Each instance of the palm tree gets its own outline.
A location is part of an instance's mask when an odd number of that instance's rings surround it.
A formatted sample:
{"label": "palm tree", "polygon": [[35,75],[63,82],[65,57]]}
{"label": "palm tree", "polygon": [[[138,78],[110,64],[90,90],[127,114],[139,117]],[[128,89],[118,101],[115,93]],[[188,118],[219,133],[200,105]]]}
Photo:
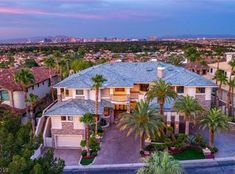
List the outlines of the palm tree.
{"label": "palm tree", "polygon": [[[35,80],[34,77],[34,76],[30,70],[28,69],[20,69],[20,70],[16,72],[14,76],[14,81],[15,79],[16,83],[20,84],[21,87],[24,92],[24,98],[26,102],[27,99],[27,87],[33,84]],[[26,112],[28,112],[27,105],[26,103]]]}
{"label": "palm tree", "polygon": [[222,90],[222,85],[226,84],[227,82],[227,77],[223,70],[219,70],[221,69],[217,70],[213,79],[217,81],[218,82],[219,82],[218,90],[217,95],[217,106],[219,106],[220,96],[221,98],[222,92],[221,94]]}
{"label": "palm tree", "polygon": [[216,47],[215,52],[216,52],[217,62],[217,70],[219,70],[219,65],[221,58],[221,57],[224,53],[224,48],[222,47]]}
{"label": "palm tree", "polygon": [[86,133],[86,138],[84,139],[86,139],[87,155],[88,156],[90,156],[89,140],[90,138],[90,126],[94,123],[94,119],[93,114],[89,113],[87,113],[83,115],[80,119],[80,121],[84,123],[86,128],[85,135]]}
{"label": "palm tree", "polygon": [[106,81],[107,81],[102,75],[96,74],[95,76],[91,78],[91,79],[93,83],[93,89],[95,89],[95,136],[97,135],[98,123],[98,104],[99,100],[98,102],[99,92],[99,88],[103,86],[101,85]]}
{"label": "palm tree", "polygon": [[156,110],[150,107],[148,102],[141,100],[142,101],[138,102],[136,108],[130,113],[123,113],[117,126],[122,130],[128,130],[127,136],[134,132],[136,137],[140,136],[140,146],[142,150],[144,146],[145,137],[155,137],[156,133],[160,134],[163,128],[164,123],[162,118],[158,115],[156,114]]}
{"label": "palm tree", "polygon": [[150,101],[154,99],[155,98],[157,98],[160,108],[160,114],[163,115],[164,113],[164,107],[165,101],[169,101],[176,98],[177,97],[177,93],[173,90],[171,85],[170,83],[166,83],[164,80],[160,79],[159,81],[154,81],[153,84],[150,89],[146,94],[147,96],[147,100]]}
{"label": "palm tree", "polygon": [[208,128],[209,130],[209,145],[210,147],[214,147],[214,141],[215,133],[219,130],[224,130],[229,129],[229,120],[227,116],[223,114],[223,113],[220,109],[214,108],[212,108],[208,113],[206,116],[202,117],[202,118],[199,123],[201,124],[201,128],[203,129]]}
{"label": "palm tree", "polygon": [[51,57],[47,57],[49,58],[45,59],[44,63],[47,68],[49,68],[51,86],[50,85],[51,90],[50,88],[51,91],[53,102],[54,100],[53,86],[54,82],[53,84],[52,72],[55,67],[55,60]]}
{"label": "palm tree", "polygon": [[182,167],[178,161],[173,158],[175,157],[171,156],[168,152],[156,152],[149,157],[145,159],[144,160],[145,166],[142,168],[138,170],[137,174],[179,174],[183,173]]}
{"label": "palm tree", "polygon": [[234,95],[235,82],[235,78],[232,79],[232,80],[228,82],[229,88],[231,88],[230,96],[228,97],[230,97],[228,105],[229,104],[230,105],[231,103],[231,107],[227,107],[230,108],[229,112],[228,113],[233,115],[234,113],[234,99],[233,95]]}
{"label": "palm tree", "polygon": [[235,74],[235,60],[233,60],[229,62],[229,64],[231,67],[231,73],[229,79],[229,81],[227,83],[229,87],[229,89],[227,95],[227,104],[228,114],[231,114],[231,108],[234,108],[232,107],[234,106],[230,107],[231,102],[233,104],[232,102],[233,98],[233,89],[235,86],[234,82],[234,78],[231,77]]}
{"label": "palm tree", "polygon": [[186,123],[185,128],[185,134],[188,135],[189,135],[189,124],[193,117],[195,117],[198,112],[202,110],[202,108],[196,99],[190,96],[183,96],[183,97],[178,99],[175,103],[174,105],[174,109],[178,112],[183,113],[185,118]]}
{"label": "palm tree", "polygon": [[60,70],[60,66],[59,65],[62,58],[62,55],[60,51],[56,51],[53,55],[56,65],[56,70],[59,75]]}
{"label": "palm tree", "polygon": [[35,115],[34,110],[38,101],[38,96],[34,94],[30,93],[26,100],[27,105],[30,107],[30,112],[32,127],[32,133],[34,136],[35,132],[35,124],[36,120],[35,119]]}

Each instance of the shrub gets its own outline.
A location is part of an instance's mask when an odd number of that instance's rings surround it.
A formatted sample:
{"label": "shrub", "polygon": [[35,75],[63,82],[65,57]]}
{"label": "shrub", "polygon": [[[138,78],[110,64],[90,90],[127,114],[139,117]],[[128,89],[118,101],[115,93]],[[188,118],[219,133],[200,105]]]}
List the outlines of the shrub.
{"label": "shrub", "polygon": [[97,156],[97,151],[91,151],[91,156],[93,157]]}
{"label": "shrub", "polygon": [[204,138],[201,134],[197,134],[196,133],[195,138],[196,145],[203,147],[206,147],[206,142]]}
{"label": "shrub", "polygon": [[183,134],[177,134],[176,137],[176,143],[184,144],[185,143],[187,139],[187,135]]}
{"label": "shrub", "polygon": [[218,148],[214,147],[209,147],[210,150],[213,154],[218,152],[219,151]]}
{"label": "shrub", "polygon": [[80,146],[84,148],[86,145],[86,140],[81,140],[80,145]]}
{"label": "shrub", "polygon": [[81,153],[82,158],[83,157],[87,156],[87,151],[85,150],[84,149]]}
{"label": "shrub", "polygon": [[164,142],[167,147],[172,147],[174,145],[172,140],[169,138],[164,138]]}
{"label": "shrub", "polygon": [[151,152],[158,151],[163,151],[167,146],[164,144],[151,144],[149,145],[144,147],[144,150],[147,151]]}
{"label": "shrub", "polygon": [[100,144],[94,136],[92,136],[89,141],[89,146],[91,149],[91,150],[96,152],[100,150]]}

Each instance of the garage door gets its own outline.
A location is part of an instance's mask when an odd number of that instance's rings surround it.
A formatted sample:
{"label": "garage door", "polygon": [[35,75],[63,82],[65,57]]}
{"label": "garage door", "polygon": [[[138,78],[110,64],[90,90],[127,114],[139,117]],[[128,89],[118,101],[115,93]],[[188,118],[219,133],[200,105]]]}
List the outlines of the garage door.
{"label": "garage door", "polygon": [[80,141],[82,140],[82,136],[80,135],[76,135],[78,136],[57,136],[56,141],[57,141],[56,143],[56,147],[59,148],[80,148]]}

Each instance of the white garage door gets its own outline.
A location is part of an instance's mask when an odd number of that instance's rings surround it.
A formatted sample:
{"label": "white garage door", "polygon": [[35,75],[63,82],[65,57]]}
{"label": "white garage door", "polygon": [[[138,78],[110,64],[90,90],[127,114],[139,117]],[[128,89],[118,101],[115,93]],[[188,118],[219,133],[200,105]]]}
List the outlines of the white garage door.
{"label": "white garage door", "polygon": [[80,141],[82,140],[82,136],[81,135],[77,135],[75,136],[57,136],[56,145],[57,148],[80,148]]}

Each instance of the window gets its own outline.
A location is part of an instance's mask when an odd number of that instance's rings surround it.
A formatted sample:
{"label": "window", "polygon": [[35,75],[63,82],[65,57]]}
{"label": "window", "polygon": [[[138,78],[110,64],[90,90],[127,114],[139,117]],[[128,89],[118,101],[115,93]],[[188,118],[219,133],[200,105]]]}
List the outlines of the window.
{"label": "window", "polygon": [[73,121],[73,117],[72,116],[68,116],[68,121]]}
{"label": "window", "polygon": [[83,95],[84,93],[84,91],[82,90],[76,90],[76,95]]}
{"label": "window", "polygon": [[213,73],[213,68],[211,68],[210,71],[210,73]]}
{"label": "window", "polygon": [[40,83],[39,84],[38,82],[37,87],[40,87]]}
{"label": "window", "polygon": [[199,87],[201,88],[196,88],[196,93],[205,93],[205,88],[203,88]]}
{"label": "window", "polygon": [[9,99],[9,94],[7,90],[4,90],[0,91],[0,100],[3,101],[8,101]]}
{"label": "window", "polygon": [[64,88],[61,88],[60,91],[62,93],[64,93]]}
{"label": "window", "polygon": [[115,88],[115,92],[125,92],[125,88]]}
{"label": "window", "polygon": [[206,75],[207,70],[205,69],[203,69],[202,72],[203,75]]}
{"label": "window", "polygon": [[180,94],[184,93],[184,86],[178,86],[176,87],[177,89],[177,93],[181,93]]}
{"label": "window", "polygon": [[66,116],[61,116],[61,121],[66,121]]}
{"label": "window", "polygon": [[69,91],[70,90],[66,89],[66,96],[69,96]]}
{"label": "window", "polygon": [[32,90],[34,90],[34,86],[32,86]]}
{"label": "window", "polygon": [[140,87],[140,91],[148,91],[149,87],[149,84],[141,84]]}

